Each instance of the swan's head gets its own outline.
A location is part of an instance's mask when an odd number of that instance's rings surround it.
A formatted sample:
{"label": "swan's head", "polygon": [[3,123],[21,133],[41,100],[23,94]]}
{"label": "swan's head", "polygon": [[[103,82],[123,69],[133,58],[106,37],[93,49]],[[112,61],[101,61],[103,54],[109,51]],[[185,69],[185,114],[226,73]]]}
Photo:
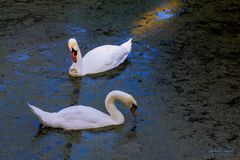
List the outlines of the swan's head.
{"label": "swan's head", "polygon": [[130,108],[131,112],[135,118],[137,115],[137,111],[136,113],[137,107],[137,103],[135,99],[130,95],[129,96],[127,99],[126,106],[128,106]]}
{"label": "swan's head", "polygon": [[115,91],[111,91],[107,96],[105,100],[105,102],[106,106],[107,106],[112,103],[113,104],[116,99],[120,100],[125,106],[129,108],[134,116],[135,118],[137,115],[137,111],[136,113],[137,107],[137,103],[135,99],[134,100],[133,96],[125,92],[117,90],[113,90]]}
{"label": "swan's head", "polygon": [[70,38],[68,42],[68,45],[69,49],[72,53],[72,58],[74,63],[78,62],[77,61],[77,56],[78,52],[77,52],[79,47],[78,46],[76,39],[72,38]]}

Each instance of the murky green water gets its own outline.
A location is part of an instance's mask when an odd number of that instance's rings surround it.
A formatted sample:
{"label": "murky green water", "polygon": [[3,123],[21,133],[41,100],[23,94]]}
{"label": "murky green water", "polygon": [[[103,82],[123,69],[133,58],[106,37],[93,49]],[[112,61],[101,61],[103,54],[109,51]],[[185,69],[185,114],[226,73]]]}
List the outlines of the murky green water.
{"label": "murky green water", "polygon": [[[92,0],[72,1],[65,2],[57,1],[13,0],[7,1],[1,0],[0,5],[0,61],[1,65],[0,72],[0,130],[1,128],[0,159],[127,159],[148,159],[171,160],[181,159],[200,160],[204,159],[213,160],[223,159],[236,160],[240,159],[240,60],[239,52],[240,40],[239,28],[240,16],[240,3],[236,0],[198,1],[192,0],[158,1],[154,0],[148,1],[139,0],[135,1],[96,1]],[[119,102],[118,106],[125,116],[126,121],[124,125],[96,130],[68,132],[61,130],[45,128],[39,130],[39,122],[26,105],[29,102],[47,111],[56,111],[73,104],[79,104],[88,105],[105,112],[104,101],[106,94],[115,89],[122,90],[132,94],[139,103],[138,116],[135,120],[129,111]],[[69,77],[67,72],[72,62],[67,46],[67,42],[70,37],[75,37],[78,41],[83,54],[97,46],[105,44],[120,44],[132,37],[134,38],[133,49],[126,62],[116,69],[106,73],[74,79]]]}

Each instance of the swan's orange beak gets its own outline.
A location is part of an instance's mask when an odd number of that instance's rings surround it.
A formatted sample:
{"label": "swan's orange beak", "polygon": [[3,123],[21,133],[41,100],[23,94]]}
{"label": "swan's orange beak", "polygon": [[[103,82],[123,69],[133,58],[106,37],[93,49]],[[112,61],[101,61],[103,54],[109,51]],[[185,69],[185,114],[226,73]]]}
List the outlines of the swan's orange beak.
{"label": "swan's orange beak", "polygon": [[77,51],[73,49],[72,50],[72,58],[74,63],[78,62],[77,61]]}
{"label": "swan's orange beak", "polygon": [[136,113],[137,107],[135,104],[132,104],[132,105],[131,109],[130,109],[134,117],[138,116],[137,115],[137,111]]}

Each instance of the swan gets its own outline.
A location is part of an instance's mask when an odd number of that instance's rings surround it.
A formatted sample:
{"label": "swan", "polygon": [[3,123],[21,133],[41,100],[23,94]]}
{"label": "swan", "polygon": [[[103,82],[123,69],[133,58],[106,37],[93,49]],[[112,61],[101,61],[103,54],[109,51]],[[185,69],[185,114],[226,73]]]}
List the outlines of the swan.
{"label": "swan", "polygon": [[105,104],[106,108],[110,115],[107,114],[88,106],[79,105],[75,106],[71,106],[67,108],[61,110],[57,112],[49,113],[51,112],[46,112],[30,104],[28,104],[31,110],[38,118],[41,122],[43,127],[45,126],[55,128],[61,128],[65,130],[74,130],[91,129],[109,126],[123,124],[125,120],[123,114],[116,108],[115,104],[115,100],[119,100],[123,102],[131,111],[135,118],[136,116],[137,103],[136,101],[131,95],[122,91],[114,90],[115,91],[112,91],[106,96],[105,100]]}
{"label": "swan", "polygon": [[112,69],[124,62],[128,55],[131,51],[132,45],[132,38],[131,38],[126,42],[118,46],[119,45],[105,45],[97,47],[93,49],[86,53],[86,54],[83,58],[77,42],[75,38],[70,38],[68,42],[68,46],[70,51],[72,52],[72,56],[73,62],[69,70],[69,75],[74,77],[78,77],[83,76],[88,74],[92,74],[104,72]]}

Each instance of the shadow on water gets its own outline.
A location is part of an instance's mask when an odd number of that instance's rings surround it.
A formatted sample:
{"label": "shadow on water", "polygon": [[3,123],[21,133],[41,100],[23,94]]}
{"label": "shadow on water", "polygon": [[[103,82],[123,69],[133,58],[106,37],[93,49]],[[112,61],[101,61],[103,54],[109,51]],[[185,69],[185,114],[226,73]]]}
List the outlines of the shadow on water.
{"label": "shadow on water", "polygon": [[[81,135],[81,132],[85,131],[95,133],[107,132],[116,130],[120,130],[124,128],[124,125],[110,126],[103,127],[99,128],[91,129],[79,130],[75,131],[71,131],[60,129],[53,128],[47,127],[43,127],[43,125],[41,124],[39,124],[38,130],[35,136],[33,136],[37,139],[40,139],[50,133],[66,134],[71,135],[77,135],[75,134]],[[133,125],[131,129],[125,134],[128,135],[128,133],[136,133],[137,127],[137,120],[135,119],[133,123]]]}
{"label": "shadow on water", "polygon": [[79,104],[78,99],[79,99],[79,95],[81,86],[81,78],[76,78],[70,77],[71,82],[72,86],[71,101],[70,106],[77,105]]}
{"label": "shadow on water", "polygon": [[[40,140],[49,134],[53,134],[51,133],[63,135],[65,138],[65,140],[63,146],[63,154],[64,160],[68,160],[71,159],[73,149],[73,145],[76,144],[80,144],[81,142],[82,136],[82,132],[87,132],[93,134],[105,133],[110,132],[118,132],[118,131],[123,129],[124,127],[124,125],[114,126],[109,126],[100,128],[84,130],[72,131],[68,131],[61,129],[57,129],[46,127],[42,128],[42,125],[39,125],[39,128],[35,136],[34,137],[33,141],[42,141]],[[136,121],[134,121],[134,125],[133,126],[130,130],[126,132],[124,138],[125,136],[127,140],[135,139],[136,137],[137,132],[136,129]]]}
{"label": "shadow on water", "polygon": [[44,137],[51,133],[59,134],[64,135],[65,139],[65,144],[64,142],[63,148],[64,160],[66,160],[70,159],[72,152],[72,148],[73,144],[79,144],[81,141],[81,132],[83,131],[66,131],[61,129],[57,129],[46,127],[42,128],[42,125],[39,125],[39,128],[35,136],[34,137],[33,141],[37,141],[42,139]]}
{"label": "shadow on water", "polygon": [[125,136],[128,140],[133,139],[136,137],[137,133],[137,122],[135,118],[134,123],[133,127],[125,134]]}

